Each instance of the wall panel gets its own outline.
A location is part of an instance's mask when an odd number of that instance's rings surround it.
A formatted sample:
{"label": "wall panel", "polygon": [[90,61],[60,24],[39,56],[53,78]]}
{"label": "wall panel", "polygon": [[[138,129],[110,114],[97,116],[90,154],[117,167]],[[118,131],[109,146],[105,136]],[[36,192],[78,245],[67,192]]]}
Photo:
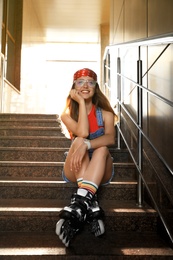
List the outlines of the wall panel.
{"label": "wall panel", "polygon": [[110,14],[111,18],[110,25],[110,44],[114,44],[119,43],[124,41],[124,0],[112,0],[111,3],[111,7]]}
{"label": "wall panel", "polygon": [[152,36],[162,34],[173,32],[173,1],[171,0],[148,0],[148,36]]}
{"label": "wall panel", "polygon": [[[0,114],[2,111],[2,97],[3,93],[2,88],[3,83],[2,80],[2,72],[3,74],[2,69],[2,62],[1,51],[0,54]],[[2,28],[2,14],[3,6],[3,2],[4,1],[0,0],[0,28]],[[0,51],[1,49],[1,36],[2,32],[0,29]]]}
{"label": "wall panel", "polygon": [[[162,102],[157,98],[149,95],[148,102],[148,134],[151,140],[162,156],[169,165],[172,170],[173,168],[172,154],[173,140],[173,108],[166,104],[167,103]],[[173,90],[172,86],[173,78],[172,74],[173,58],[173,47],[171,44],[161,56],[151,69],[148,74],[148,88],[167,99],[173,102]],[[161,53],[165,46],[164,44],[160,46],[150,46],[148,50],[148,58],[149,64],[152,64],[155,60],[157,56]]]}
{"label": "wall panel", "polygon": [[147,0],[126,0],[124,8],[125,8],[125,31],[124,33],[125,37],[125,41],[129,41],[147,37]]}

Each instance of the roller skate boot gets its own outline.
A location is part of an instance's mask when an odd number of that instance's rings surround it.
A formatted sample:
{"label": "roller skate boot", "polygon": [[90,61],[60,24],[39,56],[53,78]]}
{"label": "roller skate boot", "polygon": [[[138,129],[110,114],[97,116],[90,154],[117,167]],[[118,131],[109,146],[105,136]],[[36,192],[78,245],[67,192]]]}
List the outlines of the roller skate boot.
{"label": "roller skate boot", "polygon": [[104,216],[104,212],[102,208],[100,207],[96,198],[96,195],[95,197],[92,201],[92,203],[89,209],[87,216],[87,221],[90,225],[90,229],[93,234],[97,237],[101,235],[105,232],[105,226],[103,220]]}
{"label": "roller skate boot", "polygon": [[59,215],[60,219],[57,223],[56,226],[56,233],[65,245],[67,247],[69,246],[70,242],[75,235],[82,229],[86,220],[86,215],[91,203],[91,199],[88,194],[84,197],[78,194],[73,194],[72,197],[70,205],[65,207],[64,208],[60,213]]}

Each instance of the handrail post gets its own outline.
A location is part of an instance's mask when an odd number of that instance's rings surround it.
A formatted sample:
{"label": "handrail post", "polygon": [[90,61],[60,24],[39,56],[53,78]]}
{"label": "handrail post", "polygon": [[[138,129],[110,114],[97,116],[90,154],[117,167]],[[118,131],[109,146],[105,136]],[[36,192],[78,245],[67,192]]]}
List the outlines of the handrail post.
{"label": "handrail post", "polygon": [[[142,95],[142,90],[138,85],[137,90],[137,122],[139,127],[138,132],[138,166],[140,171],[141,173],[142,172],[143,162],[143,137],[141,132],[140,129],[142,129],[143,112]],[[143,203],[143,183],[142,178],[140,173],[138,175],[137,194],[137,203],[139,207],[142,207]],[[140,57],[140,45],[139,48],[139,59],[137,62],[137,83],[140,85],[142,85],[142,61]]]}
{"label": "handrail post", "polygon": [[[121,108],[120,104],[121,98],[121,79],[119,75],[121,72],[121,62],[120,57],[117,57],[117,99],[118,103],[117,101],[118,105],[117,103],[118,116],[122,115],[121,114]],[[117,145],[119,150],[121,147],[121,135],[119,130],[118,129],[117,127]],[[120,121],[121,121],[119,118],[119,123],[118,123],[120,127]]]}
{"label": "handrail post", "polygon": [[4,105],[4,56],[1,52],[1,58],[0,63],[1,61],[0,68],[0,113],[3,113]]}

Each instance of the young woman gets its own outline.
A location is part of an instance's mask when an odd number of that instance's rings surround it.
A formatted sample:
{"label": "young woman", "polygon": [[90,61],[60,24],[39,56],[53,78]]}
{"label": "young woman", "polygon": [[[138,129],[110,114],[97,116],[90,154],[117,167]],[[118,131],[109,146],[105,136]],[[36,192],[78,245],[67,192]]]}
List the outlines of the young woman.
{"label": "young woman", "polygon": [[63,173],[63,179],[67,182],[77,182],[78,186],[77,192],[72,197],[70,205],[64,208],[60,213],[60,219],[56,225],[56,233],[65,245],[68,246],[70,241],[78,231],[82,228],[85,221],[90,222],[92,232],[97,236],[102,235],[105,231],[102,219],[103,215],[103,210],[100,208],[96,199],[96,194],[100,185],[104,185],[109,183],[113,176],[113,162],[107,146],[115,144],[115,130],[114,123],[117,118],[108,100],[101,91],[97,82],[97,76],[95,72],[89,69],[85,68],[78,71],[74,74],[73,83],[69,96],[67,98],[65,109],[61,116],[61,120],[66,127],[72,140],[72,143],[65,161]]}

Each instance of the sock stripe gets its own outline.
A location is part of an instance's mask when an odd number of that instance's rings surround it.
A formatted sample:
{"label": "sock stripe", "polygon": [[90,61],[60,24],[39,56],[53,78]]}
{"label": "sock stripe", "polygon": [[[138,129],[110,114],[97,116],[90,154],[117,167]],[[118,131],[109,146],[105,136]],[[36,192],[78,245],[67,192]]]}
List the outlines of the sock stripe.
{"label": "sock stripe", "polygon": [[82,183],[83,184],[89,184],[93,186],[97,189],[98,189],[98,186],[94,183],[90,181],[83,180]]}
{"label": "sock stripe", "polygon": [[78,186],[80,189],[83,179],[84,178],[78,178],[77,181]]}
{"label": "sock stripe", "polygon": [[81,186],[81,188],[85,189],[92,193],[94,195],[96,192],[98,188],[98,186],[94,183],[89,181],[83,180]]}

